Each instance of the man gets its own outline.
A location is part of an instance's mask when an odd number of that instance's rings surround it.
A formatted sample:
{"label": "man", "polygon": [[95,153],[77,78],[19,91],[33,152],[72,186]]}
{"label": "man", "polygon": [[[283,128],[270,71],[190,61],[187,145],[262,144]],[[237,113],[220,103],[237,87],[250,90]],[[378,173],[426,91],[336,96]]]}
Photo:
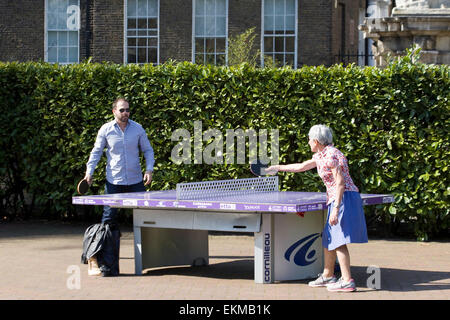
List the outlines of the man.
{"label": "man", "polygon": [[[154,153],[145,131],[141,125],[129,119],[130,109],[128,101],[123,98],[119,98],[114,101],[112,111],[114,115],[114,120],[103,125],[100,129],[97,136],[95,144],[91,152],[87,165],[87,169],[85,177],[89,185],[92,184],[94,170],[103,153],[103,151],[106,147],[107,164],[106,165],[106,181],[105,194],[146,191],[145,186],[151,184],[154,161]],[[108,223],[116,226],[118,221],[117,216],[118,209],[104,206],[102,219],[102,223]],[[146,171],[142,179],[142,170],[140,165],[139,150],[143,152],[146,162]]]}

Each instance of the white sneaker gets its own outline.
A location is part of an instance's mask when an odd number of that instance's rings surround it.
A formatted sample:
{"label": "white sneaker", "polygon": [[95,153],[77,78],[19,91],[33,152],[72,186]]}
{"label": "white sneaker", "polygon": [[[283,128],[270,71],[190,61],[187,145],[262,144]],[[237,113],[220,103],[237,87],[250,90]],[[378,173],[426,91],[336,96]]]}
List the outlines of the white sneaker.
{"label": "white sneaker", "polygon": [[356,291],[356,287],[355,282],[353,279],[351,279],[347,282],[344,281],[342,277],[335,283],[327,285],[327,289],[328,291],[341,292],[351,292]]}
{"label": "white sneaker", "polygon": [[319,274],[317,279],[308,283],[309,286],[312,287],[324,287],[328,285],[328,284],[332,284],[336,283],[337,279],[334,275],[331,277],[327,278],[323,277],[323,274]]}

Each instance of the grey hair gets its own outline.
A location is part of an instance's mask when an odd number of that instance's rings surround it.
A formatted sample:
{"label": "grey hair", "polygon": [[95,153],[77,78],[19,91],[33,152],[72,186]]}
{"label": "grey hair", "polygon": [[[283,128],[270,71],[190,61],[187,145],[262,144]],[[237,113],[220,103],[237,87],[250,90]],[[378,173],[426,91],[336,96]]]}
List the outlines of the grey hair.
{"label": "grey hair", "polygon": [[310,130],[308,135],[310,139],[314,139],[318,140],[319,143],[325,146],[334,144],[333,143],[333,134],[331,129],[327,126],[321,124],[317,125],[314,125]]}

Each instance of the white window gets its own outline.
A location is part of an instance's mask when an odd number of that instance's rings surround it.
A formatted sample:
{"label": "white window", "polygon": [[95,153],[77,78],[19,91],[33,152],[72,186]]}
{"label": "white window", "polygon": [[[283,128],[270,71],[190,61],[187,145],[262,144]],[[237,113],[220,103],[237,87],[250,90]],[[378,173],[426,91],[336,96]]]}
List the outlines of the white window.
{"label": "white window", "polygon": [[[263,34],[261,48],[262,54],[272,58],[279,66],[289,65],[296,68],[297,64],[297,11],[298,5],[297,0],[263,0],[262,11],[262,26]],[[263,58],[261,63],[264,64]]]}
{"label": "white window", "polygon": [[46,34],[45,39],[45,61],[62,64],[75,63],[79,63],[79,22],[80,17],[79,13],[80,9],[79,0],[46,0],[45,7]]}
{"label": "white window", "polygon": [[159,0],[127,0],[125,3],[125,46],[124,51],[125,59],[125,63],[137,63],[141,64],[146,63],[159,64]]}
{"label": "white window", "polygon": [[193,55],[192,59],[194,63],[203,64],[222,65],[226,65],[227,61],[227,33],[228,4],[228,0],[193,0]]}

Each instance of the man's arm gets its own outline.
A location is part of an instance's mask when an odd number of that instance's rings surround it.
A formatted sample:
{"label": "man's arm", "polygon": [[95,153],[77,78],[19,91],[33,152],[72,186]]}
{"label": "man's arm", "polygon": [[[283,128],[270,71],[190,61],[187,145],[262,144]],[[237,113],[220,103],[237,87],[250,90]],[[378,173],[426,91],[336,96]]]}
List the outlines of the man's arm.
{"label": "man's arm", "polygon": [[97,136],[94,146],[90,154],[90,156],[86,166],[87,167],[85,177],[86,181],[87,179],[88,184],[92,184],[93,180],[93,175],[96,167],[103,153],[103,151],[106,145],[106,139],[103,131],[102,129],[104,128],[101,128],[98,133]]}
{"label": "man's arm", "polygon": [[154,167],[154,152],[146,133],[143,129],[143,133],[140,137],[139,144],[141,150],[144,154],[144,155],[146,162],[146,170],[144,176],[144,185],[147,185],[151,183],[152,179],[152,174]]}

